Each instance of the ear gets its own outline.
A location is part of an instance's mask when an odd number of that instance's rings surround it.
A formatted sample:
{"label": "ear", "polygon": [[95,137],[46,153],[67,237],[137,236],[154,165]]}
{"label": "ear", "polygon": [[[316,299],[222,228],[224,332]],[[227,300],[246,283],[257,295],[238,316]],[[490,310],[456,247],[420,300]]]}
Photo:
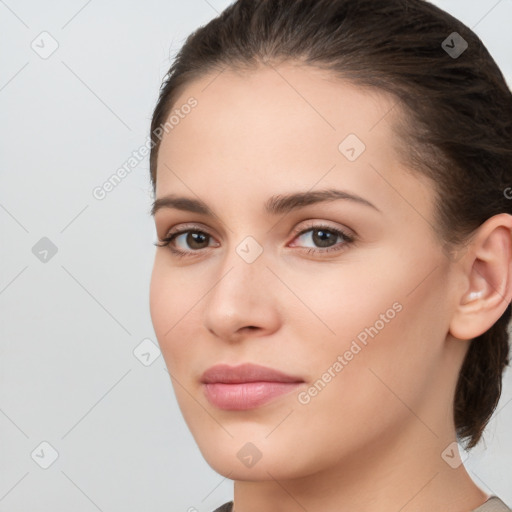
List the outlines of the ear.
{"label": "ear", "polygon": [[472,339],[486,332],[501,316],[512,299],[512,215],[502,213],[492,217],[485,222],[476,230],[465,254],[457,263],[462,274],[464,284],[461,288],[461,292],[457,297],[458,302],[450,323],[450,334],[459,339]]}

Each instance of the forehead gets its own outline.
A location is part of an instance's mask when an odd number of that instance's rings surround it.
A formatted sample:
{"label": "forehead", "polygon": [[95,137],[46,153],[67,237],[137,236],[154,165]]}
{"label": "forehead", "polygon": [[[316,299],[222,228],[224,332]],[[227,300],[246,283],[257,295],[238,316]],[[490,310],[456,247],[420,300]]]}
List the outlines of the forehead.
{"label": "forehead", "polygon": [[[173,108],[177,122],[162,139],[157,166],[157,197],[171,191],[190,192],[187,188],[203,193],[215,190],[220,200],[229,187],[249,187],[254,196],[269,197],[268,188],[277,193],[299,186],[305,188],[334,186],[365,191],[380,203],[398,199],[388,180],[401,188],[404,193],[414,195],[419,178],[403,172],[394,147],[397,141],[392,127],[398,108],[396,98],[375,89],[363,88],[319,69],[288,63],[277,66],[264,66],[245,72],[228,69],[210,73],[190,83],[177,98]],[[192,97],[197,103],[193,109],[183,108]]]}
{"label": "forehead", "polygon": [[[202,148],[208,149],[210,144],[231,146],[251,136],[257,142],[265,142],[268,149],[272,149],[285,141],[288,149],[294,149],[299,153],[310,146],[318,146],[319,140],[326,142],[320,146],[323,150],[328,146],[337,148],[339,142],[347,135],[352,133],[373,143],[392,136],[389,123],[393,117],[392,112],[397,104],[396,99],[375,88],[365,88],[335,77],[326,71],[293,63],[285,63],[278,66],[260,66],[249,71],[238,71],[228,68],[220,72],[212,72],[188,84],[177,98],[169,117],[173,117],[172,137],[167,137],[167,143],[162,145],[185,149],[179,142],[180,136],[196,135]],[[197,101],[197,106],[192,110],[186,106],[191,97]],[[176,117],[182,109],[191,113]],[[248,153],[253,145],[247,145],[245,149]]]}

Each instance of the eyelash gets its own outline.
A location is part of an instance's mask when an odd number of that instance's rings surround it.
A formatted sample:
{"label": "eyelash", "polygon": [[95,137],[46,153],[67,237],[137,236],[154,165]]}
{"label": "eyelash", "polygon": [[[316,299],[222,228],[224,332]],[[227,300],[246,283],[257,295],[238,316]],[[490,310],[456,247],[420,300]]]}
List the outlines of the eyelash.
{"label": "eyelash", "polygon": [[[341,229],[319,224],[315,224],[294,233],[294,240],[304,234],[310,231],[327,231],[336,235],[342,238],[343,242],[331,247],[321,250],[323,249],[306,248],[304,249],[307,254],[316,253],[325,253],[335,251],[341,251],[356,241],[356,237],[347,233]],[[160,240],[160,243],[157,242],[153,244],[158,247],[168,247],[173,254],[178,257],[194,257],[196,253],[201,253],[204,249],[193,250],[189,251],[182,251],[176,248],[171,245],[175,238],[183,234],[191,232],[203,234],[212,238],[211,235],[203,230],[197,228],[197,226],[192,226],[187,229],[177,231]]]}

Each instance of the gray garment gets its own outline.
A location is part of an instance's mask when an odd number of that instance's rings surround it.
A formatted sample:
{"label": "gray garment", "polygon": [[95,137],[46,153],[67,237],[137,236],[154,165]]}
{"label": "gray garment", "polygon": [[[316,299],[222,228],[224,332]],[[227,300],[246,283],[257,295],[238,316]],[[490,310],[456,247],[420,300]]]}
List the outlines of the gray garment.
{"label": "gray garment", "polygon": [[[512,512],[512,511],[501,499],[496,496],[491,496],[486,502],[471,512]],[[229,501],[212,512],[232,512],[233,501]]]}
{"label": "gray garment", "polygon": [[496,496],[491,496],[486,502],[472,512],[511,512],[511,510],[501,499]]}

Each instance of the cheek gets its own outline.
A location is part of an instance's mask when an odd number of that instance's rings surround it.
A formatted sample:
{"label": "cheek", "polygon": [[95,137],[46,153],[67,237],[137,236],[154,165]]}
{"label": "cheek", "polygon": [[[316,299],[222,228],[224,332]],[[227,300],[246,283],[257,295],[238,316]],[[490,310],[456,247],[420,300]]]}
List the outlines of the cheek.
{"label": "cheek", "polygon": [[320,415],[325,411],[333,411],[332,406],[338,404],[345,413],[352,411],[355,419],[366,408],[371,415],[380,406],[387,415],[401,406],[397,396],[411,405],[419,402],[440,360],[448,325],[443,303],[447,279],[439,271],[418,287],[422,277],[414,264],[408,267],[395,265],[396,272],[375,262],[359,272],[354,267],[350,273],[330,282],[322,278],[314,280],[324,292],[319,293],[317,288],[307,290],[305,280],[302,287],[304,300],[323,322],[309,315],[307,322],[297,326],[302,346],[297,347],[303,360],[309,361],[311,382],[319,384],[312,390],[311,404]]}
{"label": "cheek", "polygon": [[[323,297],[310,298],[319,315],[332,332],[323,335],[313,334],[323,332],[313,328],[313,322],[306,328],[309,335],[301,337],[302,341],[307,343],[302,356],[310,362],[310,375],[312,387],[308,393],[312,395],[311,404],[316,413],[306,415],[322,429],[330,422],[350,424],[369,427],[372,423],[364,423],[365,409],[368,414],[367,420],[371,420],[378,408],[389,400],[389,392],[376,376],[383,373],[384,379],[395,373],[400,358],[404,356],[403,343],[405,343],[403,330],[408,307],[395,285],[374,279],[372,275],[356,272],[339,281],[344,285],[330,286]],[[381,417],[392,413],[388,403],[381,412]],[[331,418],[327,423],[326,414]]]}
{"label": "cheek", "polygon": [[307,336],[297,334],[296,339],[300,341],[317,361],[325,364],[327,357],[331,358],[350,349],[352,342],[357,341],[362,348],[372,339],[383,338],[390,334],[394,323],[401,313],[404,296],[402,292],[403,274],[399,277],[391,272],[391,267],[383,263],[384,257],[381,253],[375,255],[374,261],[348,261],[341,264],[319,266],[317,271],[288,273],[283,279],[293,284],[293,290],[297,297],[301,299],[300,311],[291,305],[299,302],[293,296],[289,298],[289,306],[284,309],[288,316],[283,320],[297,333],[308,332]]}
{"label": "cheek", "polygon": [[[315,464],[321,465],[333,462],[333,457],[355,453],[365,445],[390,440],[405,424],[413,424],[418,420],[410,411],[421,411],[423,402],[427,396],[444,337],[443,331],[440,327],[431,328],[431,315],[427,309],[436,302],[428,293],[406,296],[396,284],[393,288],[385,287],[386,293],[381,293],[374,288],[373,292],[360,295],[361,302],[354,307],[351,301],[343,301],[340,295],[332,297],[333,303],[337,297],[346,307],[345,312],[332,303],[320,310],[337,336],[313,336],[313,327],[301,336],[308,349],[300,352],[309,362],[311,379],[300,399],[296,396],[294,420],[283,426],[273,442],[286,443],[287,436],[293,435],[294,430],[308,432],[309,451],[315,454]],[[316,343],[307,343],[308,338]]]}
{"label": "cheek", "polygon": [[157,255],[155,261],[152,273],[150,285],[150,314],[154,330],[164,357],[167,363],[166,355],[171,348],[173,340],[182,323],[186,318],[185,306],[190,302],[187,297],[188,290],[191,289],[184,286],[175,275]]}
{"label": "cheek", "polygon": [[164,272],[157,253],[153,267],[150,284],[149,296],[150,314],[154,330],[158,340],[160,342],[164,339],[163,335],[168,328],[172,325],[169,320],[173,310],[173,304],[168,300],[170,299],[165,292],[169,284],[168,279]]}
{"label": "cheek", "polygon": [[197,347],[201,339],[205,337],[203,323],[201,316],[201,302],[211,285],[197,273],[184,272],[172,267],[166,263],[165,255],[160,257],[156,256],[150,283],[150,313],[153,326],[164,360],[169,371],[181,380],[191,368],[190,364],[197,359]]}

